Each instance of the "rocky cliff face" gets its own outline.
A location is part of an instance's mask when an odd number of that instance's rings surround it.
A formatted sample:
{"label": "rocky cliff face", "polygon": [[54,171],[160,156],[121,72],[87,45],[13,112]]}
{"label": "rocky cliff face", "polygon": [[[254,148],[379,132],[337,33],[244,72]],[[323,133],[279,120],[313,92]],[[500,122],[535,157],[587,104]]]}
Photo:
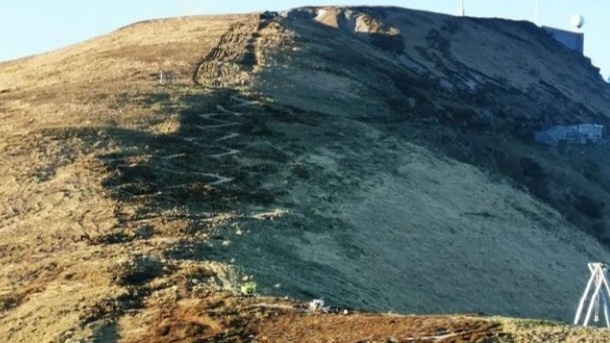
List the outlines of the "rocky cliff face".
{"label": "rocky cliff face", "polygon": [[[2,335],[23,342],[37,335],[51,341],[73,335],[137,337],[140,328],[168,308],[207,289],[236,287],[245,276],[254,278],[261,293],[309,299],[323,297],[334,306],[409,313],[472,312],[561,319],[571,318],[587,276],[586,262],[608,259],[608,144],[547,146],[534,142],[534,133],[547,126],[591,123],[608,126],[610,91],[588,59],[563,47],[531,23],[491,19],[461,18],[396,8],[300,8],[279,14],[179,18],[139,23],[98,38],[48,54],[0,64],[0,145],[2,181],[0,302]],[[175,75],[171,84],[159,85],[156,77],[161,69]],[[65,320],[53,320],[66,310]]]}

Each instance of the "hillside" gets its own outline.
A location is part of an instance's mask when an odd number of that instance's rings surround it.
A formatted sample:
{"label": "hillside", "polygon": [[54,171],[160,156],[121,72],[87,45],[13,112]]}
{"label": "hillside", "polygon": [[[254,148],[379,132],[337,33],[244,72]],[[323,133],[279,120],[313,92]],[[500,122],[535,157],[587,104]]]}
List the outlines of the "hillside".
{"label": "hillside", "polygon": [[[351,341],[419,340],[524,342],[577,340],[589,334],[607,338],[606,333],[575,330],[556,324],[467,316],[379,316],[359,311],[411,314],[480,314],[570,321],[588,276],[587,261],[608,261],[610,197],[607,143],[547,146],[534,142],[534,133],[548,126],[587,123],[610,125],[610,89],[587,59],[563,47],[531,23],[492,19],[461,18],[397,8],[299,8],[283,13],[173,18],[138,23],[76,45],[42,55],[0,64],[0,197],[0,335],[11,342],[102,341],[248,341],[277,341],[282,334],[297,339]],[[355,315],[304,315],[301,302],[267,297],[242,298],[231,295],[247,279],[255,280],[260,294],[308,301],[317,298]],[[171,84],[159,85],[160,70],[174,74]]]}

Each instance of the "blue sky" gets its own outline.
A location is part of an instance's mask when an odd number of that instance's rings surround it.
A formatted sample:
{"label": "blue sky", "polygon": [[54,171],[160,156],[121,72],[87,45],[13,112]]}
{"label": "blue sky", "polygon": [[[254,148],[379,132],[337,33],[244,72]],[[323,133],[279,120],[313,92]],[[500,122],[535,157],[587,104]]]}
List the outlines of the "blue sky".
{"label": "blue sky", "polygon": [[[14,59],[55,49],[110,32],[120,27],[144,19],[201,14],[239,13],[268,10],[281,10],[308,5],[388,5],[453,14],[457,13],[460,0],[404,0],[400,1],[386,0],[367,0],[355,1],[333,0],[322,1],[286,0],[231,1],[225,0],[12,0],[2,0],[0,4],[0,61]],[[592,59],[594,65],[600,67],[605,78],[610,74],[610,23],[610,1],[602,0],[540,0],[540,21],[545,25],[568,29],[570,17],[577,12],[585,16],[585,54]],[[533,20],[534,16],[535,0],[465,0],[466,15],[482,17],[497,17],[521,20]]]}

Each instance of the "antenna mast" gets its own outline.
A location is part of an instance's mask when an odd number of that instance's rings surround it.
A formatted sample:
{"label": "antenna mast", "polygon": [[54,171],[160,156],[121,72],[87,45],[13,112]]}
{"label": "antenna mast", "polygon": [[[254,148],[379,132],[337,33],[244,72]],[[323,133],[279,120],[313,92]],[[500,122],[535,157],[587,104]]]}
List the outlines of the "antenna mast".
{"label": "antenna mast", "polygon": [[540,26],[539,17],[539,13],[540,7],[539,0],[535,0],[535,6],[534,21],[536,25]]}
{"label": "antenna mast", "polygon": [[464,15],[465,17],[464,1],[465,0],[460,0],[460,7],[458,15],[463,17]]}

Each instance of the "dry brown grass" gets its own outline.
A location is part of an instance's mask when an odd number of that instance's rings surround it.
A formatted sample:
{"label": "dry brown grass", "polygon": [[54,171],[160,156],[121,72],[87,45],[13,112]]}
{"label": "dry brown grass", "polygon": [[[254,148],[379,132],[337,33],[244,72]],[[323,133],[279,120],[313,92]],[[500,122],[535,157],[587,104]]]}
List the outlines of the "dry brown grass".
{"label": "dry brown grass", "polygon": [[[213,17],[181,18],[140,23],[68,48],[23,60],[5,63],[0,66],[0,82],[3,86],[0,148],[3,155],[0,218],[2,249],[0,255],[3,265],[0,275],[2,297],[1,336],[12,342],[61,341],[79,330],[81,336],[98,335],[105,327],[104,321],[122,313],[121,305],[110,305],[122,297],[124,285],[111,283],[117,273],[111,266],[135,253],[155,255],[164,244],[164,237],[155,237],[141,244],[108,244],[110,237],[124,238],[117,215],[120,209],[100,182],[110,174],[97,157],[123,149],[108,134],[108,127],[139,128],[153,134],[170,135],[180,130],[179,112],[183,106],[177,100],[186,93],[194,92],[188,88],[193,67],[216,43],[217,39],[237,17]],[[174,70],[177,75],[174,85],[164,88],[155,84],[158,70]],[[167,231],[172,231],[173,223],[165,226]]]}

